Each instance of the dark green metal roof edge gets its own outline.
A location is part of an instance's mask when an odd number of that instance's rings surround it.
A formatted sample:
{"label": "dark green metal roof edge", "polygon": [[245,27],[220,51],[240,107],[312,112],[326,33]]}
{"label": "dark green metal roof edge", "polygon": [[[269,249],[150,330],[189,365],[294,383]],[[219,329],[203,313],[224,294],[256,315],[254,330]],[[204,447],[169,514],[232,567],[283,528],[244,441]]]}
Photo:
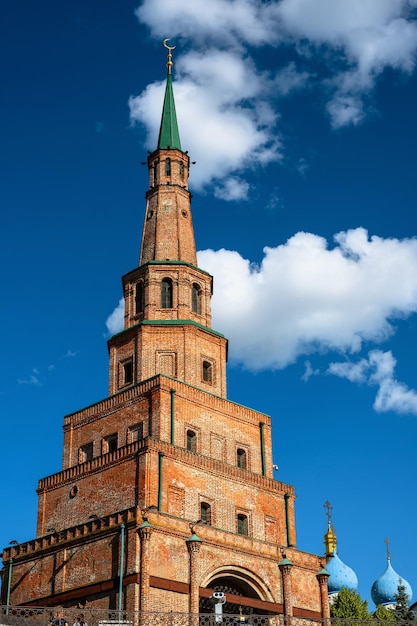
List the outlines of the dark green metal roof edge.
{"label": "dark green metal roof edge", "polygon": [[136,271],[149,265],[176,265],[187,266],[193,269],[196,269],[206,275],[212,277],[212,275],[208,272],[195,265],[185,261],[177,260],[169,260],[161,261],[155,260],[151,260],[131,270],[124,275],[125,277]]}
{"label": "dark green metal roof edge", "polygon": [[158,141],[158,149],[177,149],[182,151],[178,127],[176,113],[172,84],[172,75],[168,74],[167,78],[164,101]]}
{"label": "dark green metal roof edge", "polygon": [[207,394],[213,397],[229,402],[234,405],[244,408],[271,419],[270,415],[257,410],[232,400],[231,400],[224,396],[220,396],[209,391],[188,383],[179,379],[173,377],[166,374],[159,373],[147,379],[140,381],[137,383],[125,387],[121,390],[87,406],[79,410],[70,413],[64,416],[64,419],[71,417],[71,416],[93,407],[108,399],[116,397],[123,394],[127,390],[162,376],[176,382],[178,382],[192,388]]}
{"label": "dark green metal roof edge", "polygon": [[142,325],[164,325],[171,326],[192,325],[218,337],[225,338],[224,335],[192,320],[143,320],[115,334],[110,337],[109,341],[115,337],[120,336],[125,333],[129,331]]}
{"label": "dark green metal roof edge", "polygon": [[192,320],[144,320],[139,324],[148,325],[192,325],[197,327],[212,334],[225,339],[224,335]]}
{"label": "dark green metal roof edge", "polygon": [[205,393],[216,398],[219,398],[228,402],[234,405],[244,408],[271,419],[270,415],[257,410],[237,402],[228,398],[224,396],[220,396],[214,393],[200,387],[195,386],[173,377],[167,374],[158,374],[174,381],[179,382],[188,386],[189,387]]}

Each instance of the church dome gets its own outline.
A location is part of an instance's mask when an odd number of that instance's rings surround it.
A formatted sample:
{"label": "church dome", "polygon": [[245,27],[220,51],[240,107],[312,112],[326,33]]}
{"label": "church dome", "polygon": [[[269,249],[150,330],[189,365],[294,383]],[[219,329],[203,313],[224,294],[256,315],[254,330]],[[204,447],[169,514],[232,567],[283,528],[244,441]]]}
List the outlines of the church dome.
{"label": "church dome", "polygon": [[408,582],[397,574],[391,565],[389,557],[385,572],[373,583],[371,590],[371,597],[376,606],[380,605],[395,604],[395,596],[398,591],[398,585],[401,583],[404,587],[410,603],[412,596],[412,588]]}
{"label": "church dome", "polygon": [[326,568],[330,574],[328,581],[328,588],[329,594],[333,594],[337,593],[344,587],[355,592],[359,583],[355,572],[340,559],[335,551],[330,557],[326,565]]}

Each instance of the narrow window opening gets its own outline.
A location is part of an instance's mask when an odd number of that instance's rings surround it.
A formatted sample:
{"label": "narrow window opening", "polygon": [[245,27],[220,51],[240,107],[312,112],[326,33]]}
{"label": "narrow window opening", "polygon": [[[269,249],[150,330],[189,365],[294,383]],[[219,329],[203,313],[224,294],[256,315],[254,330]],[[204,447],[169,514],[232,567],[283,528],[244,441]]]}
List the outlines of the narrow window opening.
{"label": "narrow window opening", "polygon": [[163,279],[161,285],[161,308],[172,308],[172,281],[169,279]]}
{"label": "narrow window opening", "polygon": [[129,360],[123,363],[123,383],[124,385],[131,384],[133,381],[133,360]]}
{"label": "narrow window opening", "polygon": [[242,469],[247,469],[247,455],[245,450],[240,448],[239,448],[236,453],[237,459],[237,467],[241,468]]}
{"label": "narrow window opening", "polygon": [[211,525],[211,505],[206,502],[201,502],[200,505],[200,519],[208,525]]}
{"label": "narrow window opening", "polygon": [[248,536],[248,519],[246,515],[242,514],[238,514],[237,517],[237,533],[240,535]]}
{"label": "narrow window opening", "polygon": [[203,381],[212,384],[213,380],[213,367],[211,363],[207,361],[203,361],[202,368],[202,375]]}
{"label": "narrow window opening", "polygon": [[191,430],[187,430],[186,436],[187,450],[188,450],[195,453],[196,452],[197,444],[197,436],[195,432]]}
{"label": "narrow window opening", "polygon": [[179,167],[180,178],[183,179],[184,179],[184,165],[182,161],[181,160]]}
{"label": "narrow window opening", "polygon": [[192,289],[192,310],[194,313],[201,314],[201,290],[198,284],[193,284]]}
{"label": "narrow window opening", "polygon": [[135,314],[137,315],[143,312],[144,299],[143,298],[144,294],[143,293],[143,284],[144,283],[140,282],[136,284],[135,291]]}
{"label": "narrow window opening", "polygon": [[167,158],[165,162],[165,172],[166,176],[170,176],[171,174],[171,159],[169,158]]}

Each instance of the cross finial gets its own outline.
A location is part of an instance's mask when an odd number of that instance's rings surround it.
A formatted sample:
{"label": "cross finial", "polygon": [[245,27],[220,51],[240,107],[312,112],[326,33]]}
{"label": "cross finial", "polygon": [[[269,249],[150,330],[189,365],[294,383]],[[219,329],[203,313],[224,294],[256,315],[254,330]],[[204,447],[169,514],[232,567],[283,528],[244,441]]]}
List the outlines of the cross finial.
{"label": "cross finial", "polygon": [[328,520],[329,526],[331,521],[331,516],[332,516],[331,512],[333,509],[333,507],[331,505],[329,500],[326,500],[325,504],[323,505],[326,510],[326,515]]}
{"label": "cross finial", "polygon": [[387,559],[390,560],[390,542],[388,538],[387,538],[383,541],[386,543]]}
{"label": "cross finial", "polygon": [[168,74],[170,75],[172,71],[173,62],[172,59],[172,51],[177,47],[175,46],[170,46],[166,44],[169,40],[167,37],[163,42],[164,47],[166,47],[168,51],[168,58],[167,62]]}

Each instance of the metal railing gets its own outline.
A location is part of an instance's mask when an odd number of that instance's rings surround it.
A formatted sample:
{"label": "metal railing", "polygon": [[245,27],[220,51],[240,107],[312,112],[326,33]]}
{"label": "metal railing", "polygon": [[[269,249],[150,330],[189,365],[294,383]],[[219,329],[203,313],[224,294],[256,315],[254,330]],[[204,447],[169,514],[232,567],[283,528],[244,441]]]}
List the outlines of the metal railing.
{"label": "metal railing", "polygon": [[[362,620],[334,618],[318,620],[280,615],[234,614],[224,614],[220,616],[210,613],[195,614],[172,612],[144,612],[118,609],[110,610],[90,608],[35,607],[11,606],[0,606],[0,626],[54,626],[54,621],[61,612],[68,626],[130,626],[297,626],[387,626],[387,620],[380,621],[370,616],[366,619]],[[417,622],[396,622],[390,622],[396,626],[409,626]]]}

